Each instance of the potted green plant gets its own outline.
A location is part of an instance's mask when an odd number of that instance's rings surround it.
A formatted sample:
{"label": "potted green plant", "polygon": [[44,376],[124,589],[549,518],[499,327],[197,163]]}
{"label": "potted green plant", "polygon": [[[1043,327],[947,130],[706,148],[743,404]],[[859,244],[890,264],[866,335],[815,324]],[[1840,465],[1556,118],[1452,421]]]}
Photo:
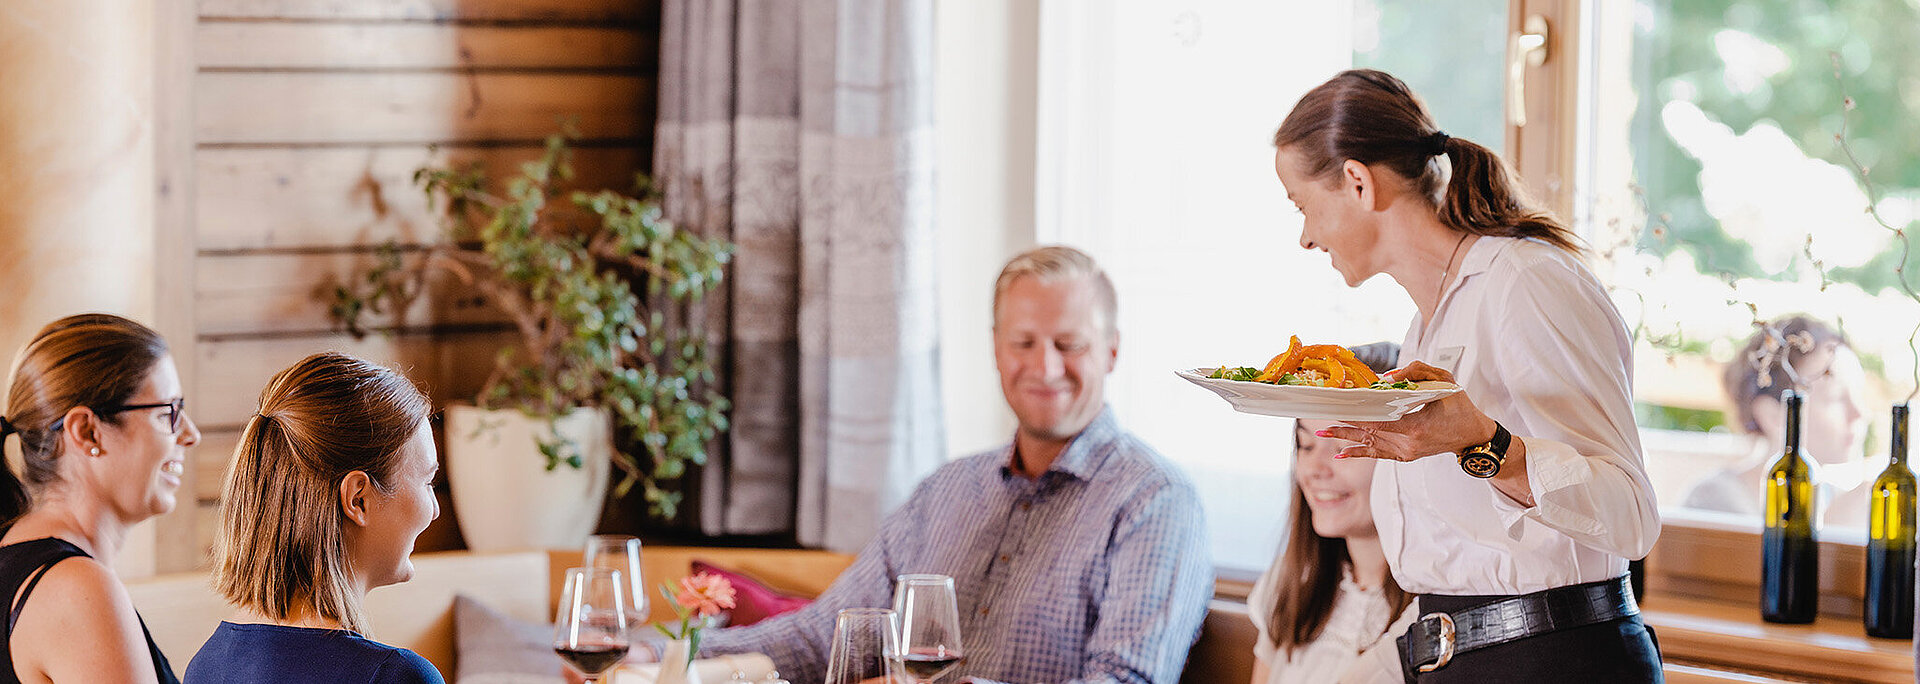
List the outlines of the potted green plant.
{"label": "potted green plant", "polygon": [[367,314],[405,310],[405,303],[422,293],[429,271],[448,272],[504,313],[517,333],[517,343],[501,349],[473,406],[449,406],[446,423],[448,474],[464,536],[475,550],[576,545],[596,524],[611,470],[618,470],[617,497],[640,485],[651,512],[672,519],[681,495],[663,485],[706,459],[706,448],[727,426],[728,401],[712,388],[714,375],[696,304],[720,283],[733,246],[674,228],[640,176],[635,194],[556,190],[572,176],[567,133],[549,137],[543,154],[493,192],[478,167],[422,167],[413,177],[442,215],[442,234],[419,259],[402,259],[391,245],[375,265],[331,290],[333,315],[357,336]]}

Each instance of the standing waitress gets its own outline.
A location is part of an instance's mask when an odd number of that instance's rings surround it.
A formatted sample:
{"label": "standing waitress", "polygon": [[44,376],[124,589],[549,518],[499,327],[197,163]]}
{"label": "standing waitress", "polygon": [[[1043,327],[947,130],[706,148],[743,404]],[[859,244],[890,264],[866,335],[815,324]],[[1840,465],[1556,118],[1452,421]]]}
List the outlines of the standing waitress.
{"label": "standing waitress", "polygon": [[1418,597],[1419,618],[1399,641],[1403,672],[1418,682],[1585,681],[1662,682],[1659,653],[1626,584],[1627,559],[1645,556],[1661,526],[1631,411],[1631,342],[1622,319],[1582,259],[1575,235],[1548,212],[1533,207],[1501,158],[1479,144],[1443,134],[1404,82],[1380,71],[1351,69],[1308,92],[1276,132],[1276,173],[1304,217],[1302,248],[1325,250],[1350,287],[1384,272],[1396,280],[1418,306],[1392,379],[1454,381],[1466,389],[1397,421],[1334,426],[1320,434],[1358,442],[1340,455],[1381,459],[1371,494],[1378,531],[1396,581]]}

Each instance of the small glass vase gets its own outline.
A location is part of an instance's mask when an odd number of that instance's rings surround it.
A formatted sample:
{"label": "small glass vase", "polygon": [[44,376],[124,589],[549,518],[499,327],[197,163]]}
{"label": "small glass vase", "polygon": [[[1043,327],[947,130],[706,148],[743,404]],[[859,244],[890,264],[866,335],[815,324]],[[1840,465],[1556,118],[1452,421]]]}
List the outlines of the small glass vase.
{"label": "small glass vase", "polygon": [[690,666],[693,659],[689,639],[670,639],[665,643],[655,684],[701,684],[698,671]]}

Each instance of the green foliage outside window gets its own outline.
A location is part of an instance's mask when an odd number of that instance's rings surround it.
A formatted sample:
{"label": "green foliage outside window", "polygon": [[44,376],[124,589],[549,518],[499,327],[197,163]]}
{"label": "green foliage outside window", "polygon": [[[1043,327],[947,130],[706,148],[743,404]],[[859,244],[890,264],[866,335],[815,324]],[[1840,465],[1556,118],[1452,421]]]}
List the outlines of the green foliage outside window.
{"label": "green foliage outside window", "polygon": [[[1661,125],[1660,109],[1676,99],[1691,102],[1738,134],[1765,122],[1779,127],[1806,156],[1846,165],[1834,138],[1842,129],[1843,98],[1850,95],[1857,107],[1848,121],[1848,143],[1889,198],[1920,198],[1920,75],[1920,6],[1901,0],[1861,0],[1842,2],[1747,0],[1645,0],[1635,3],[1634,81],[1651,87],[1641,91],[1634,122],[1635,172],[1652,210],[1662,215],[1670,236],[1643,235],[1640,249],[1661,255],[1685,249],[1701,273],[1776,280],[1794,279],[1795,273],[1766,270],[1755,258],[1751,245],[1727,233],[1702,203],[1701,162],[1683,150]],[[1870,294],[1894,287],[1901,246],[1890,243],[1866,264],[1830,267],[1825,273],[1831,281],[1854,283]],[[1778,61],[1757,73],[1752,66],[1729,64],[1722,47],[1751,44]],[[1843,84],[1833,73],[1836,54],[1842,67]],[[1906,237],[1920,247],[1920,234]]]}

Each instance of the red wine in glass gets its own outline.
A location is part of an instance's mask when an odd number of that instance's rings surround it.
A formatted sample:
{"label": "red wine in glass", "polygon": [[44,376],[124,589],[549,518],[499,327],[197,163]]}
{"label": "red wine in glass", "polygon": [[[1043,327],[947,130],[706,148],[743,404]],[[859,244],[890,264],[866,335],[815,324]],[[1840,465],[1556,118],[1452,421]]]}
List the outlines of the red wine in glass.
{"label": "red wine in glass", "polygon": [[555,652],[585,676],[588,682],[594,682],[624,659],[630,644],[625,612],[630,600],[625,595],[622,572],[606,568],[572,568],[567,570],[565,586],[555,620],[552,646]]}
{"label": "red wine in glass", "polygon": [[587,645],[583,644],[575,647],[556,646],[554,650],[558,655],[583,674],[590,677],[599,677],[624,659],[629,649],[627,645]]}

